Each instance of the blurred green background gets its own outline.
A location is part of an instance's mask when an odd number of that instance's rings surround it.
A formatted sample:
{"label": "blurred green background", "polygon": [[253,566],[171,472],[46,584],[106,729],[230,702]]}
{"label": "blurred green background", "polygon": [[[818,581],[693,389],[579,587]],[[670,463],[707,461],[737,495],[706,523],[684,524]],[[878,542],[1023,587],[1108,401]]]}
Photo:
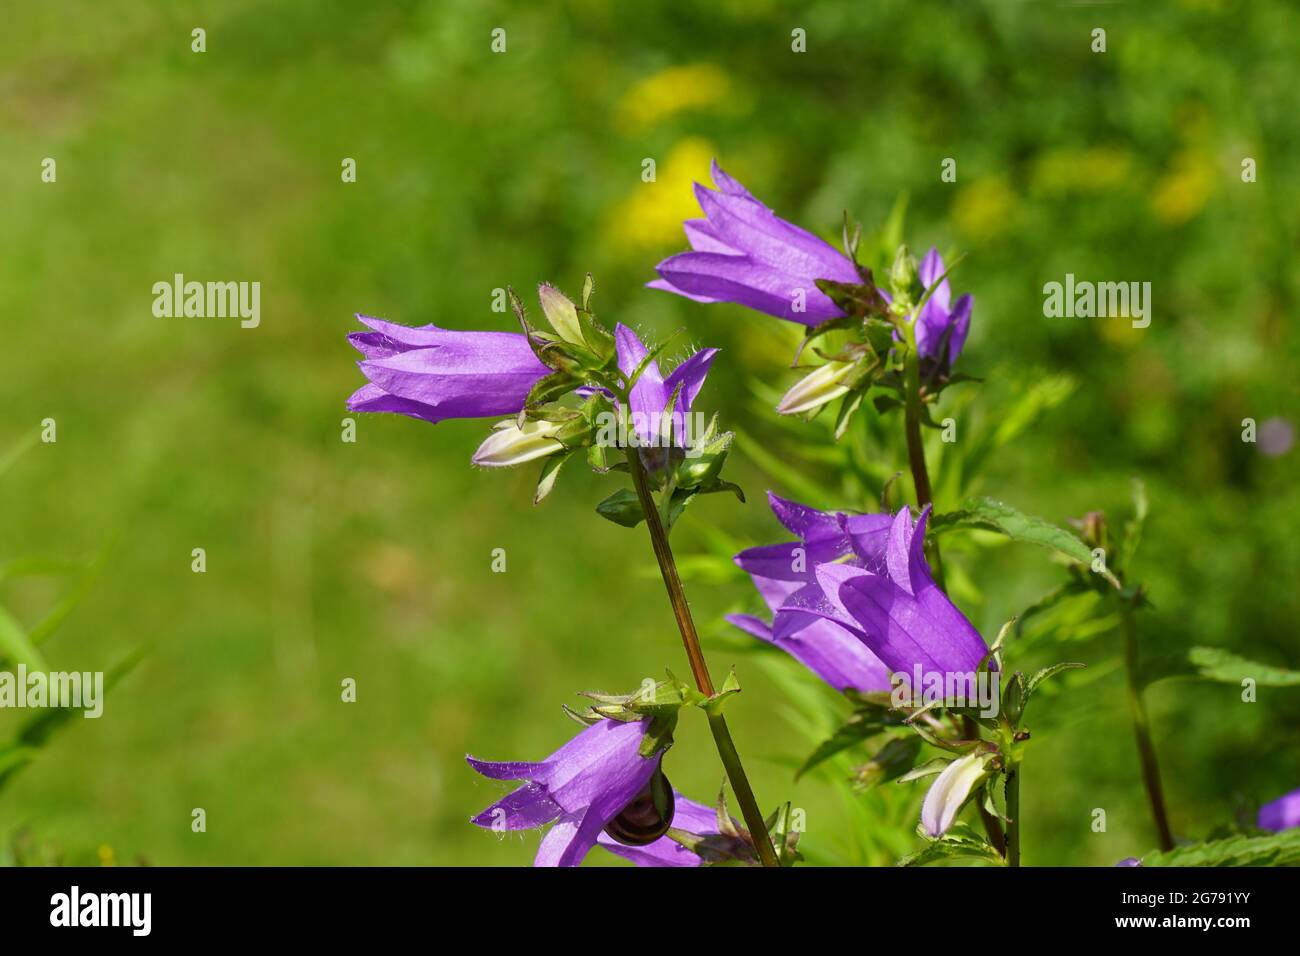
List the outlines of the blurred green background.
{"label": "blurred green background", "polygon": [[[1061,523],[1096,507],[1122,520],[1133,475],[1146,479],[1152,511],[1136,568],[1156,606],[1139,620],[1145,654],[1215,644],[1274,665],[1298,664],[1300,510],[1295,451],[1270,458],[1240,439],[1242,418],[1293,420],[1297,407],[1296,278],[1300,11],[1285,2],[938,2],[660,4],[232,0],[160,3],[7,3],[0,48],[0,302],[5,332],[0,449],[31,442],[47,417],[57,420],[57,442],[31,444],[0,477],[0,564],[29,556],[102,562],[101,573],[42,650],[54,669],[108,669],[144,644],[144,661],[110,694],[102,720],[72,720],[0,793],[3,858],[179,864],[518,864],[531,860],[536,834],[501,839],[466,822],[502,790],[468,771],[462,755],[537,760],[577,729],[559,710],[579,689],[625,690],[684,662],[644,535],[601,522],[591,509],[615,484],[571,465],[543,507],[530,506],[534,469],[484,474],[468,464],[486,423],[362,417],[355,445],[339,440],[345,397],[363,381],[344,338],[358,310],[408,324],[513,329],[491,306],[493,289],[551,281],[576,294],[587,269],[597,275],[596,311],[651,335],[724,348],[697,408],[720,408],[742,436],[729,467],[750,503],[716,495],[694,506],[674,535],[715,674],[737,665],[745,693],[729,708],[736,738],[765,806],[788,798],[808,814],[804,848],[813,861],[888,864],[910,848],[923,783],[855,795],[843,785],[853,754],[793,783],[792,770],[848,709],[793,662],[728,629],[722,614],[754,607],[750,586],[715,556],[781,537],[761,491],[801,495],[800,475],[834,483],[836,457],[770,420],[770,396],[788,386],[793,329],[735,306],[703,306],[643,288],[659,258],[685,247],[680,228],[712,156],[781,214],[836,240],[845,208],[874,233],[904,195],[911,246],[967,253],[953,284],[977,299],[963,370],[988,380],[944,395],[965,436],[1026,416],[972,488],[937,461],[940,511],[973,489]],[[1027,668],[1067,657],[1092,664],[1037,710],[1024,784],[1026,863],[1105,865],[1155,847],[1128,722],[1115,633],[1101,625],[1062,650],[1045,637],[1010,662]],[[1175,831],[1193,838],[1300,783],[1300,689],[1265,689],[1248,705],[1233,685],[1165,681],[1149,694]],[[1062,579],[1040,551],[1011,545],[950,555],[962,607],[987,637]],[[1065,276],[1153,283],[1153,323],[1142,332],[1121,319],[1044,319],[1041,286]],[[153,317],[151,285],[172,277],[262,282],[262,322]],[[710,801],[721,775],[702,721],[685,719],[666,766],[678,789]],[[33,629],[78,585],[75,574],[31,574],[3,581],[0,602]],[[877,477],[905,465],[890,418],[853,436]],[[880,488],[869,479],[818,505],[869,509]],[[0,712],[0,741],[27,716]],[[957,159],[957,183],[939,181],[943,158]],[[357,703],[339,702],[343,678],[357,680]],[[190,572],[194,547],[207,549],[207,573]],[[342,158],[357,160],[357,182],[340,182]],[[1258,182],[1242,183],[1242,158],[1258,161]],[[508,572],[491,573],[492,549],[506,549]],[[194,807],[207,810],[207,833],[190,832]],[[57,183],[40,181],[43,158],[57,160]],[[207,52],[190,52],[193,28],[206,29]],[[791,52],[792,29],[806,30],[807,54]],[[1090,51],[1096,27],[1107,29],[1107,52]],[[1096,807],[1108,810],[1108,832],[1091,830]],[[641,182],[642,159],[656,160],[657,181]],[[506,53],[489,49],[496,27],[506,29]]]}

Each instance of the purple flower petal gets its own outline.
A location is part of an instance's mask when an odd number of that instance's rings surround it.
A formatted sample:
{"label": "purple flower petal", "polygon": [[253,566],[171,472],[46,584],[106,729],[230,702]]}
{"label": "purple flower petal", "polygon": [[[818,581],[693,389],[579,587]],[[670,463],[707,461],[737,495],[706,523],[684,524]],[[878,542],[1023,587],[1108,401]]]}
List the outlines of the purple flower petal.
{"label": "purple flower petal", "polygon": [[666,399],[670,399],[680,383],[682,390],[675,411],[683,413],[689,412],[706,378],[714,358],[719,350],[715,348],[707,348],[694,353],[670,373],[664,384]]}
{"label": "purple flower petal", "polygon": [[846,282],[859,282],[859,276],[851,261],[821,239],[779,218],[760,203],[750,198],[713,191],[696,184],[695,191],[697,200],[705,213],[713,235],[726,246],[739,251],[754,261],[771,267],[786,274]]}
{"label": "purple flower petal", "polygon": [[1262,829],[1276,832],[1300,826],[1300,790],[1295,790],[1260,807],[1257,818],[1257,826]]}
{"label": "purple flower petal", "polygon": [[351,397],[348,407],[355,411],[394,412],[435,422],[451,418],[496,416],[515,413],[521,408],[532,386],[551,371],[536,358],[525,336],[517,333],[448,331],[431,326],[412,328],[365,316],[357,317],[373,331],[349,335],[349,341],[365,356],[359,365],[371,383]]}
{"label": "purple flower petal", "polygon": [[491,805],[470,820],[480,827],[499,830],[531,829],[542,826],[564,813],[563,809],[552,800],[543,786],[529,782]]}
{"label": "purple flower petal", "polygon": [[782,498],[769,490],[768,495],[769,505],[777,518],[789,531],[803,539],[835,537],[843,530],[835,513],[821,511],[795,501]]}
{"label": "purple flower petal", "polygon": [[[919,269],[919,277],[923,288],[927,289],[937,281],[945,273],[945,265],[937,249],[932,247],[923,259]],[[951,294],[949,281],[945,278],[934,291],[928,301],[937,304],[945,313],[949,309]]]}
{"label": "purple flower petal", "polygon": [[[670,257],[656,267],[661,277],[673,287],[696,296],[705,296],[716,300],[734,302],[779,318],[814,326],[827,319],[843,315],[842,311],[815,286],[814,277],[795,276],[756,262],[749,258],[700,252],[689,252]],[[797,313],[793,308],[802,292],[805,310]]]}

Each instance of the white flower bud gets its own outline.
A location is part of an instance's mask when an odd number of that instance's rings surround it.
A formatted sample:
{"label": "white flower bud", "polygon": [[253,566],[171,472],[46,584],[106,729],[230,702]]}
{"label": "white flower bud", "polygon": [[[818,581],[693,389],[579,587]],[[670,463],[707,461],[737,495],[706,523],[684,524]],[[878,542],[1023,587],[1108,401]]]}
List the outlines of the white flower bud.
{"label": "white flower bud", "polygon": [[563,427],[558,423],[542,420],[527,420],[521,429],[516,420],[511,419],[497,423],[492,432],[479,447],[473,457],[473,463],[482,467],[509,467],[544,457],[563,450],[564,446],[552,437]]}
{"label": "white flower bud", "polygon": [[942,836],[951,826],[958,812],[976,788],[988,775],[987,763],[991,754],[978,751],[953,760],[939,775],[928,791],[922,806],[921,819],[926,834],[934,839]]}

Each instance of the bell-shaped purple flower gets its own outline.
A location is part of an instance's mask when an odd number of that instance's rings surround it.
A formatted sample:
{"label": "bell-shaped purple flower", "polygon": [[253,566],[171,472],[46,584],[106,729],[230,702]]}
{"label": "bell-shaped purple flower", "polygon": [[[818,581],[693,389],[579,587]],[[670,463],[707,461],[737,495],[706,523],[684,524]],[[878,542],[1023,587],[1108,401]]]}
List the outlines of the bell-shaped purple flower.
{"label": "bell-shaped purple flower", "polygon": [[773,632],[777,640],[808,626],[809,619],[825,619],[846,628],[867,646],[893,674],[901,674],[916,688],[916,674],[925,682],[975,674],[987,655],[987,647],[977,631],[933,581],[923,553],[923,542],[929,511],[928,506],[914,525],[906,507],[895,515],[886,538],[882,560],[863,560],[859,554],[859,563],[819,563],[815,568],[812,582],[790,595],[775,618]]}
{"label": "bell-shaped purple flower", "polygon": [[[816,565],[843,559],[879,566],[891,520],[888,515],[851,515],[823,512],[769,493],[769,504],[780,522],[800,540],[751,548],[735,555],[736,564],[749,573],[761,597],[775,617],[791,595],[815,580]],[[753,615],[729,615],[727,621],[753,636],[786,651],[837,690],[886,691],[890,689],[889,669],[851,631],[832,621],[811,616],[788,622],[786,630],[778,637],[769,623]]]}
{"label": "bell-shaped purple flower", "polygon": [[711,165],[715,191],[696,183],[695,193],[705,218],[685,221],[684,230],[693,251],[666,258],[655,268],[661,277],[647,286],[672,292],[700,302],[734,302],[773,316],[811,326],[844,314],[815,284],[818,279],[857,284],[861,281],[857,268],[849,258],[813,234],[782,219],[752,196],[739,182],[725,173],[715,162]]}
{"label": "bell-shaped purple flower", "polygon": [[[533,866],[577,866],[597,842],[640,864],[662,866],[699,866],[699,857],[664,836],[640,847],[628,847],[602,832],[645,792],[663,759],[663,749],[649,757],[641,757],[641,744],[651,719],[625,722],[607,718],[586,728],[541,762],[493,762],[464,757],[478,773],[495,780],[524,780],[524,784],[472,818],[472,822],[491,830],[532,830],[554,822],[537,851]],[[715,813],[706,822],[698,811],[702,808],[677,794],[671,825],[702,836],[719,832]]]}
{"label": "bell-shaped purple flower", "polygon": [[[949,282],[945,277],[934,290],[917,317],[915,325],[917,348],[922,357],[934,360],[947,373],[960,354],[968,336],[974,299],[968,293],[953,302]],[[920,264],[919,275],[923,287],[929,289],[945,272],[945,265],[937,249],[931,248]]]}
{"label": "bell-shaped purple flower", "polygon": [[348,399],[348,408],[354,411],[399,413],[434,423],[454,418],[476,418],[519,413],[533,385],[551,371],[535,355],[524,334],[483,331],[449,331],[432,326],[408,327],[358,314],[358,319],[372,331],[349,334],[349,340],[364,356],[358,364],[369,381]]}
{"label": "bell-shaped purple flower", "polygon": [[[630,392],[630,413],[638,438],[649,444],[662,435],[682,436],[685,418],[706,378],[717,349],[709,348],[696,352],[680,364],[665,378],[654,360],[648,361]],[[624,376],[629,377],[633,375],[649,353],[645,345],[631,329],[619,322],[614,331],[618,366]],[[673,407],[671,432],[667,430],[664,413],[675,392],[678,397]]]}
{"label": "bell-shaped purple flower", "polygon": [[1300,790],[1296,790],[1259,807],[1257,819],[1257,826],[1262,829],[1276,832],[1300,826]]}

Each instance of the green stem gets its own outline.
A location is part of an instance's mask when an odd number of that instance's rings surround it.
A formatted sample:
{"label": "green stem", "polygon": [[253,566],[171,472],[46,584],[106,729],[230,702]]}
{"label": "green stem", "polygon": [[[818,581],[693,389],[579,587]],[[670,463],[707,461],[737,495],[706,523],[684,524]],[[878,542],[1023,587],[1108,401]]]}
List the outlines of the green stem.
{"label": "green stem", "polygon": [[[919,357],[915,344],[914,319],[907,332],[908,348],[904,356],[905,370],[905,431],[909,462],[919,506],[924,507],[933,503],[932,493],[921,435],[921,409]],[[1006,855],[1006,845],[1001,824],[996,816],[981,804],[978,811],[987,835],[995,850]],[[946,593],[946,583],[941,555],[937,538],[928,535],[925,547],[938,587]],[[977,739],[980,734],[973,718],[963,718],[963,734],[968,739]]]}
{"label": "green stem", "polygon": [[[711,698],[715,693],[665,528],[656,505],[637,448],[628,448],[627,458],[635,489],[645,517],[653,548],[697,687],[702,694]],[[760,860],[764,866],[774,867],[779,865],[767,828],[723,715],[719,712],[711,712],[708,719],[715,743]]]}
{"label": "green stem", "polygon": [[1020,822],[1020,763],[1014,763],[1008,768],[1005,789],[1006,810],[1008,819],[1006,831],[1006,843],[1005,856],[1008,866],[1020,867],[1020,837],[1021,831]]}
{"label": "green stem", "polygon": [[[908,337],[909,347],[905,356],[905,431],[910,470],[912,475],[919,507],[923,508],[933,503],[932,493],[921,435],[920,359],[915,347],[914,333],[909,326]],[[924,544],[938,585],[946,593],[946,586],[941,555],[936,537],[929,536]]]}
{"label": "green stem", "polygon": [[1120,618],[1124,649],[1128,701],[1147,793],[1161,849],[1165,851],[1173,849],[1174,845],[1164,801],[1162,783],[1139,680],[1137,643],[1134,630],[1132,601],[1120,596]]}

